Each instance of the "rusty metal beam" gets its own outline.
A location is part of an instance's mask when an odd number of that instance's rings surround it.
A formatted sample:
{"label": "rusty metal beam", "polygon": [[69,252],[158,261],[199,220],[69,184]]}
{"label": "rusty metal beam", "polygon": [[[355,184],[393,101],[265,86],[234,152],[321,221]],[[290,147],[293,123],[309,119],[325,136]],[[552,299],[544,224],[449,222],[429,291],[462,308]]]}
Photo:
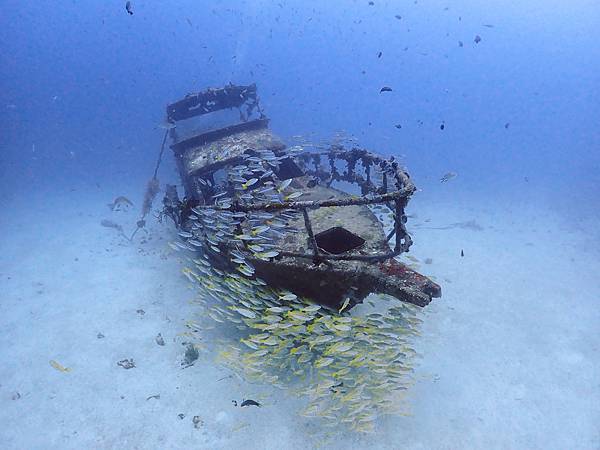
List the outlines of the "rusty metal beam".
{"label": "rusty metal beam", "polygon": [[167,118],[169,122],[173,122],[186,119],[224,109],[229,108],[239,107],[248,102],[250,104],[257,104],[257,100],[256,84],[245,86],[230,85],[224,88],[216,89],[209,89],[197,93],[189,94],[181,100],[166,106]]}

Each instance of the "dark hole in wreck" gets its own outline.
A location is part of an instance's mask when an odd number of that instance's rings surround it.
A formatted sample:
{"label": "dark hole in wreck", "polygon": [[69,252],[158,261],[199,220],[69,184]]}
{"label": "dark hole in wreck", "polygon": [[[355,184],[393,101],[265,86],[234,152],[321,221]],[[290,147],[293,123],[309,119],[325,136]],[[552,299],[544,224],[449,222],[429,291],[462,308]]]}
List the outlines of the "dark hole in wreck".
{"label": "dark hole in wreck", "polygon": [[278,168],[274,170],[276,175],[280,180],[284,180],[292,178],[300,177],[304,175],[303,171],[299,168],[297,164],[290,158],[286,158],[281,160]]}
{"label": "dark hole in wreck", "polygon": [[349,231],[342,227],[337,226],[316,234],[315,239],[319,248],[331,254],[341,254],[359,247],[365,243],[365,240],[359,236]]}

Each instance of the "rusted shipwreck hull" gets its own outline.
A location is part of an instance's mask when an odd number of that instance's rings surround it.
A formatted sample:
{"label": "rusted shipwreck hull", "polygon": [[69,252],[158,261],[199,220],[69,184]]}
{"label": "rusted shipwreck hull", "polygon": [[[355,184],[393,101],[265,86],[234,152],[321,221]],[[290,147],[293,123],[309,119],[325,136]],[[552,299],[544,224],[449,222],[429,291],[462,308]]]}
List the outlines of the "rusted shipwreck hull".
{"label": "rusted shipwreck hull", "polygon": [[[271,285],[286,288],[299,295],[307,296],[331,307],[337,307],[348,297],[354,306],[372,292],[387,294],[409,303],[424,307],[442,292],[437,284],[398,261],[396,257],[410,248],[412,241],[405,228],[406,218],[404,210],[415,188],[408,175],[394,160],[387,159],[360,148],[345,149],[335,144],[323,149],[290,148],[268,128],[268,120],[260,109],[255,86],[230,86],[220,89],[211,89],[187,96],[167,107],[167,121],[173,125],[169,132],[177,165],[185,191],[185,198],[181,202],[172,190],[164,200],[167,212],[180,228],[193,235],[195,243],[202,243],[214,264],[235,269],[233,260],[252,268],[252,273]],[[238,107],[240,119],[235,124],[224,126],[206,122],[182,135],[179,124],[183,121]],[[207,227],[214,213],[236,218],[233,229]],[[265,229],[270,230],[258,235],[260,246],[253,243],[253,232]],[[257,226],[257,218],[264,218],[264,224]]]}

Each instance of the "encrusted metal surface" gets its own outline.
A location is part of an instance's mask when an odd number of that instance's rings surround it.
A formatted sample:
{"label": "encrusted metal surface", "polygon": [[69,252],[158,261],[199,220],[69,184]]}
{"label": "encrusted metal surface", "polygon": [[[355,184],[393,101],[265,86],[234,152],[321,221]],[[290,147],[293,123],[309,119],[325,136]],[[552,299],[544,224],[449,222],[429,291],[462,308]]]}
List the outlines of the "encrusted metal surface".
{"label": "encrusted metal surface", "polygon": [[[312,225],[313,233],[317,234],[333,227],[340,226],[366,240],[365,244],[351,253],[363,255],[370,255],[380,252],[389,251],[382,225],[366,205],[351,205],[347,206],[338,206],[313,209],[307,211]],[[351,199],[350,195],[340,190],[318,185],[312,189],[307,187],[307,178],[296,178],[290,187],[300,190],[305,194],[301,197],[303,201],[314,201],[327,200],[332,198],[343,199]],[[289,233],[276,242],[278,248],[285,252],[310,253],[311,249],[305,233]],[[302,216],[298,216],[296,219],[289,221],[289,226],[295,229],[302,230],[304,225]],[[306,263],[312,264],[311,260],[305,260]]]}
{"label": "encrusted metal surface", "polygon": [[200,92],[187,94],[184,98],[167,106],[167,121],[172,122],[187,119],[193,117],[210,113],[222,109],[240,107],[244,105],[248,105],[248,114],[255,108],[258,108],[258,99],[256,91],[256,84],[246,86],[242,86],[230,85],[223,88],[210,88]]}
{"label": "encrusted metal surface", "polygon": [[285,144],[267,128],[262,129],[238,132],[204,144],[188,150],[181,156],[185,172],[184,176],[201,175],[206,168],[210,168],[210,170],[217,170],[225,164],[240,157],[249,150],[268,149],[274,151],[284,150]]}

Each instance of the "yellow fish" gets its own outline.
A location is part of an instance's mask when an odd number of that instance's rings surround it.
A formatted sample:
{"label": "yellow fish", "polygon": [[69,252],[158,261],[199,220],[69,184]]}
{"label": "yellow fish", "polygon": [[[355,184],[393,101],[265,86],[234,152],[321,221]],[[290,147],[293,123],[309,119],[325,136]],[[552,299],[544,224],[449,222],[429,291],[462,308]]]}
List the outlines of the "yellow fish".
{"label": "yellow fish", "polygon": [[341,313],[348,305],[350,301],[350,298],[346,298],[346,299],[341,307],[338,312],[339,313]]}
{"label": "yellow fish", "polygon": [[70,372],[71,370],[71,368],[65,367],[63,366],[59,363],[54,360],[50,360],[49,363],[53,368],[62,372]]}

